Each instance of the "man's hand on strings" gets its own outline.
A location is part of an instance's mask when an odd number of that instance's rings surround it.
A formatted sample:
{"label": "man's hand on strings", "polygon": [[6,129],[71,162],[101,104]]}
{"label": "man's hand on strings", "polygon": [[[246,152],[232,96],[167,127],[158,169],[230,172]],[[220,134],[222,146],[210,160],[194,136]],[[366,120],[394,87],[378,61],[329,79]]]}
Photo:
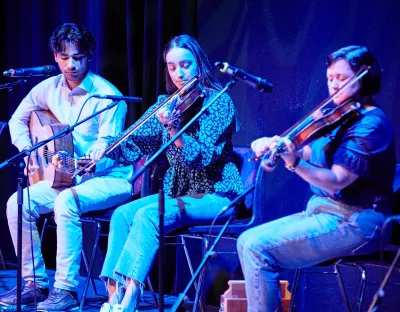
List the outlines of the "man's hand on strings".
{"label": "man's hand on strings", "polygon": [[72,166],[68,164],[68,159],[67,161],[66,156],[69,156],[71,160],[69,161],[73,161],[73,158],[67,152],[63,151],[60,151],[58,152],[52,156],[52,163],[57,171],[67,171],[68,167],[70,167]]}

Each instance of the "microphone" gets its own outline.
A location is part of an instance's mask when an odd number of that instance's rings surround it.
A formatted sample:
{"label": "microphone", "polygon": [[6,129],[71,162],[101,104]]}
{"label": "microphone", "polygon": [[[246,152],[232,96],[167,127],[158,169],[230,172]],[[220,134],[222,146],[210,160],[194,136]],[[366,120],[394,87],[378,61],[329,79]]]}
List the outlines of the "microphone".
{"label": "microphone", "polygon": [[43,66],[30,68],[12,69],[3,72],[3,75],[9,77],[18,77],[25,78],[33,76],[51,76],[55,75],[59,73],[58,69],[55,66],[51,65],[47,65]]}
{"label": "microphone", "polygon": [[91,97],[102,99],[109,99],[115,101],[123,101],[138,102],[142,102],[143,99],[140,97],[125,96],[111,95],[105,95],[95,94]]}
{"label": "microphone", "polygon": [[271,92],[272,90],[273,85],[268,81],[267,80],[257,76],[250,74],[245,71],[241,69],[231,65],[226,62],[217,62],[216,61],[215,66],[219,67],[221,72],[225,73],[244,82],[250,86],[261,92]]}

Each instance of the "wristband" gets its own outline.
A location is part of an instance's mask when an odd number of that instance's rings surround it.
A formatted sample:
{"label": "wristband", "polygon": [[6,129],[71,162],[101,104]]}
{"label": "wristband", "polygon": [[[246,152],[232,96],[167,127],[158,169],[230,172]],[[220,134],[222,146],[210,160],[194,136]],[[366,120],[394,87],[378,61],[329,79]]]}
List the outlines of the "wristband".
{"label": "wristband", "polygon": [[297,157],[292,165],[286,164],[285,165],[285,166],[289,171],[294,172],[296,167],[297,167],[301,159],[300,157]]}

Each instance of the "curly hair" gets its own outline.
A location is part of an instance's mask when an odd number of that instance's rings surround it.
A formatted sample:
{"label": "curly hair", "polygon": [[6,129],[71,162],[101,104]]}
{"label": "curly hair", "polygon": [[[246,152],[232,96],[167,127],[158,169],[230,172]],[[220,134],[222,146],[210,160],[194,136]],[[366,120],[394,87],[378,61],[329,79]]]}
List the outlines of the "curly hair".
{"label": "curly hair", "polygon": [[90,59],[91,59],[95,49],[96,45],[95,40],[91,32],[83,26],[78,25],[74,23],[65,23],[62,25],[57,27],[54,31],[49,41],[49,45],[51,49],[54,53],[60,53],[64,51],[67,43],[72,43],[76,45],[80,51],[86,55]]}

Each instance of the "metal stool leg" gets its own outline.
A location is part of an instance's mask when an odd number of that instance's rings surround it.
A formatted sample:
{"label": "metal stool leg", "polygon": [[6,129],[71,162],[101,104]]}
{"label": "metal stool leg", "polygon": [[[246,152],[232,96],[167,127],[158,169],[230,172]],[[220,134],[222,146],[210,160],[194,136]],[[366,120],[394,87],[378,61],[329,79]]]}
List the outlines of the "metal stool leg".
{"label": "metal stool leg", "polygon": [[40,240],[42,243],[44,235],[47,225],[47,224],[49,220],[48,218],[45,218],[43,222],[42,228],[40,236]]}
{"label": "metal stool leg", "polygon": [[6,270],[6,266],[5,262],[1,249],[0,250],[0,260],[2,264],[3,270]]}
{"label": "metal stool leg", "polygon": [[366,286],[367,278],[366,268],[365,267],[361,265],[357,265],[357,266],[361,272],[361,282],[359,290],[359,294],[357,302],[357,311],[360,312],[363,300],[365,290]]}
{"label": "metal stool leg", "polygon": [[146,277],[148,278],[146,280],[152,295],[154,302],[154,306],[157,307],[158,307],[158,302],[157,297],[153,288],[150,277]]}
{"label": "metal stool leg", "polygon": [[347,312],[351,312],[351,308],[347,295],[344,285],[343,278],[338,264],[335,264],[334,266],[336,274],[337,274],[337,279],[344,304]]}
{"label": "metal stool leg", "polygon": [[[194,284],[196,289],[195,296],[194,304],[193,308],[193,312],[197,312],[200,307],[200,311],[204,312],[206,311],[205,306],[205,302],[203,302],[202,293],[204,282],[205,275],[206,271],[206,264],[205,264],[198,278],[197,285],[195,282]],[[183,242],[184,248],[189,267],[191,270],[192,277],[193,276],[193,272],[192,265],[189,254],[184,241]],[[209,242],[207,237],[203,237],[202,240],[203,246],[205,250],[207,250],[209,245]]]}
{"label": "metal stool leg", "polygon": [[299,278],[301,274],[301,270],[299,267],[297,270],[296,268],[295,276],[293,282],[292,290],[291,299],[289,310],[288,312],[293,312],[295,299],[296,295],[297,285],[298,287]]}
{"label": "metal stool leg", "polygon": [[80,304],[80,310],[82,310],[84,306],[90,281],[91,281],[92,277],[91,275],[93,266],[100,237],[101,229],[101,225],[99,222],[95,222],[96,224],[96,234],[93,247],[91,256],[88,269],[87,272],[87,276],[85,282],[84,288]]}
{"label": "metal stool leg", "polygon": [[[89,264],[87,255],[83,247],[82,249],[82,255],[86,271],[87,273],[89,269]],[[96,286],[93,278],[90,279],[93,290],[95,295],[98,295],[97,288]],[[97,250],[93,251],[96,253],[97,253]]]}
{"label": "metal stool leg", "polygon": [[[179,236],[181,237],[181,243],[183,247],[185,255],[190,272],[192,277],[193,277],[194,272],[190,257],[189,252],[187,248],[186,242],[183,236]],[[194,286],[197,292],[197,282],[194,282]]]}
{"label": "metal stool leg", "polygon": [[[362,301],[363,303],[363,298],[366,286],[366,269],[363,265],[355,263],[350,263],[352,264],[345,264],[343,265],[349,266],[356,267],[360,270],[361,274],[360,278],[361,278],[358,294],[356,305],[356,311],[359,312],[361,311]],[[340,289],[343,300],[346,307],[346,312],[350,312],[352,311],[345,289],[343,280],[339,266],[340,265],[335,265],[335,271],[337,272],[337,276]]]}

